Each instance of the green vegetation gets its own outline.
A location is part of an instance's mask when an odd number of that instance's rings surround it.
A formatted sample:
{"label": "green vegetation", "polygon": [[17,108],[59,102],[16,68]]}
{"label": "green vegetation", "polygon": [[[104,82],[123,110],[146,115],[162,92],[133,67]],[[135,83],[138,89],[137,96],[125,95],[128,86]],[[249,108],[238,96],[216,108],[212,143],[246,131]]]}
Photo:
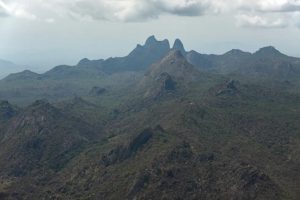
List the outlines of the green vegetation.
{"label": "green vegetation", "polygon": [[[84,60],[76,67],[61,66],[43,75],[38,75],[28,79],[27,72],[26,79],[10,77],[0,82],[0,96],[10,101],[0,102],[0,199],[166,199],[275,199],[297,200],[300,195],[300,158],[300,111],[299,76],[294,75],[283,81],[275,75],[265,79],[258,70],[245,78],[245,74],[235,68],[228,69],[224,62],[228,61],[231,67],[233,55],[243,60],[256,55],[237,51],[233,51],[226,54],[219,71],[217,67],[212,70],[199,70],[187,61],[188,52],[184,52],[182,45],[177,41],[176,48],[180,48],[181,52],[173,50],[161,60],[149,67],[145,73],[137,72],[119,72],[109,74],[102,72],[98,64],[104,62]],[[256,53],[260,56],[267,57],[273,60],[284,58],[284,62],[295,62],[295,58],[286,57],[269,47]],[[155,45],[153,38],[147,42]],[[264,70],[276,70],[267,66]],[[49,99],[50,103],[44,100],[35,99]],[[215,62],[221,62],[219,57]]]}

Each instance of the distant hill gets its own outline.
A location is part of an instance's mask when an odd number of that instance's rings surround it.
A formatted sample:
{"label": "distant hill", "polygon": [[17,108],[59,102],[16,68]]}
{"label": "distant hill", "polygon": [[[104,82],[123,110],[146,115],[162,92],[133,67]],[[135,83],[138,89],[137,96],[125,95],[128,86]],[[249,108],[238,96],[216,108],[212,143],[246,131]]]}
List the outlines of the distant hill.
{"label": "distant hill", "polygon": [[270,45],[269,47],[264,47],[260,49],[254,53],[244,52],[238,49],[234,49],[222,55],[213,55],[201,54],[195,51],[191,51],[186,54],[187,60],[192,64],[202,70],[207,70],[214,71],[218,73],[227,75],[230,74],[235,74],[255,78],[266,78],[280,80],[287,80],[292,79],[299,78],[300,72],[300,58],[291,57],[284,54],[279,51]]}
{"label": "distant hill", "polygon": [[144,71],[153,63],[157,62],[171,50],[179,50],[183,56],[186,57],[187,61],[199,69],[211,71],[221,74],[236,74],[245,76],[249,76],[253,78],[270,78],[280,80],[285,80],[292,79],[299,76],[300,72],[300,59],[288,56],[282,53],[273,47],[272,46],[264,47],[253,53],[245,52],[236,48],[221,55],[207,54],[202,54],[193,50],[189,51],[186,51],[182,42],[180,39],[176,39],[172,47],[170,47],[168,40],[159,41],[158,42],[154,36],[150,36],[146,41],[144,45],[139,45],[127,56],[123,57],[95,60],[82,59],[77,66],[98,66],[103,72],[111,74],[122,71]]}
{"label": "distant hill", "polygon": [[11,73],[14,73],[18,72],[22,70],[22,67],[15,64],[9,61],[4,60],[0,59],[0,79],[6,76]]}
{"label": "distant hill", "polygon": [[[300,58],[291,57],[282,53],[278,50],[271,46],[264,47],[253,53],[245,52],[236,48],[221,55],[207,54],[199,53],[193,50],[189,51],[185,50],[183,43],[180,39],[176,39],[172,47],[167,39],[159,41],[154,36],[150,36],[143,45],[138,44],[127,56],[121,57],[113,57],[106,59],[90,60],[87,58],[80,60],[76,66],[71,66],[63,65],[57,66],[41,75],[41,79],[53,79],[58,80],[69,79],[92,78],[96,78],[106,74],[108,75],[125,72],[145,72],[150,65],[159,61],[171,51],[178,50],[186,59],[192,65],[199,69],[226,75],[230,74],[234,74],[256,78],[268,78],[280,80],[286,80],[298,78],[300,74]],[[14,69],[9,73],[14,73],[18,70],[17,66],[9,62],[3,62],[3,65],[11,66],[9,68]],[[15,76],[18,78],[24,76],[24,71],[20,74],[15,74],[7,79],[11,80]],[[3,73],[8,73],[10,72],[4,70]],[[34,80],[37,76],[33,76]]]}
{"label": "distant hill", "polygon": [[3,81],[11,81],[26,80],[30,80],[28,81],[32,80],[37,79],[42,76],[37,73],[33,72],[29,70],[25,70],[21,72],[13,73],[9,74],[8,76],[3,79]]}

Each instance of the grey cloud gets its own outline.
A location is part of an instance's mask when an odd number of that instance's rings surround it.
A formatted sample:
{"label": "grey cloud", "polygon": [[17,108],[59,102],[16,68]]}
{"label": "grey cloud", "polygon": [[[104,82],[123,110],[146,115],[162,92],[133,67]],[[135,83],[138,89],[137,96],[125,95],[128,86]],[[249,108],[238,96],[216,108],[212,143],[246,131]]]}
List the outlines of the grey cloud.
{"label": "grey cloud", "polygon": [[163,13],[168,13],[181,16],[197,16],[201,15],[206,12],[209,8],[209,3],[204,1],[186,0],[185,0],[183,4],[173,4],[169,2],[171,1],[152,1],[157,9],[161,11]]}
{"label": "grey cloud", "polygon": [[35,2],[35,0],[28,0],[28,2],[24,3],[20,3],[19,4],[17,0],[6,1],[8,0],[0,0],[0,16],[4,17],[3,16],[7,17],[9,16],[18,18],[22,18],[26,19],[35,20],[36,18],[36,16],[32,13],[27,11],[26,8],[29,7],[30,7],[30,2],[33,1]]}
{"label": "grey cloud", "polygon": [[[277,28],[283,28],[290,24],[296,24],[290,19],[284,19],[280,16],[275,19],[263,16],[267,13],[271,14],[277,13],[283,16],[295,13],[300,10],[300,0],[287,0],[283,1],[279,0],[255,0],[251,1],[247,0],[75,0],[54,0],[41,2],[40,0],[27,0],[26,3],[22,0],[0,0],[0,16],[5,16],[9,15],[31,19],[40,18],[47,22],[51,19],[51,21],[60,21],[56,18],[65,18],[70,17],[77,20],[87,19],[92,20],[98,20],[119,21],[128,22],[145,21],[158,18],[162,15],[195,16],[221,14],[227,14],[238,15],[237,20],[238,25],[244,27]],[[8,13],[7,8],[11,8]],[[2,7],[7,5],[9,7]]]}
{"label": "grey cloud", "polygon": [[71,15],[76,16],[87,16],[93,19],[99,19],[125,21],[141,21],[150,19],[157,18],[161,15],[166,14],[176,15],[183,16],[198,16],[203,14],[207,10],[209,6],[197,0],[177,0],[173,1],[169,0],[124,0],[126,1],[115,0],[111,3],[107,0],[97,1],[88,0],[84,1],[77,1],[74,3],[68,4],[64,4],[65,8],[70,11]]}
{"label": "grey cloud", "polygon": [[294,4],[288,3],[283,6],[279,11],[284,12],[295,12],[300,11],[300,1],[298,1],[298,4]]}

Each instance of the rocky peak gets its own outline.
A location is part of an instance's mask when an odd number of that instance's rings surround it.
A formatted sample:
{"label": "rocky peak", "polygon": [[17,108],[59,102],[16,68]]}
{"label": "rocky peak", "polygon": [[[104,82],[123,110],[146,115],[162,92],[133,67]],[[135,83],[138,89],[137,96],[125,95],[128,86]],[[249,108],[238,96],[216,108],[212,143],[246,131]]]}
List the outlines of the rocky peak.
{"label": "rocky peak", "polygon": [[[130,58],[139,59],[142,57],[147,56],[148,58],[151,57],[161,57],[167,53],[170,49],[170,45],[168,40],[167,39],[160,41],[159,41],[154,37],[156,36],[150,36],[146,41],[144,45],[137,44],[136,48],[128,55],[129,57]],[[147,59],[146,57],[145,59]]]}
{"label": "rocky peak", "polygon": [[145,43],[145,47],[146,46],[152,45],[158,42],[153,34],[152,36],[148,37],[148,38]]}
{"label": "rocky peak", "polygon": [[90,61],[88,58],[83,58],[83,59],[79,61],[78,65],[83,65],[91,62]]}
{"label": "rocky peak", "polygon": [[183,54],[186,54],[186,52],[183,44],[180,39],[176,39],[175,41],[172,49],[174,50],[178,50],[179,51]]}
{"label": "rocky peak", "polygon": [[[155,38],[156,37],[152,35],[152,36],[149,37],[146,41],[144,47],[148,48],[146,47],[158,46],[162,46],[166,48],[170,48],[170,45],[168,40],[167,39],[160,41],[159,41]],[[139,48],[142,46],[138,45],[137,48]]]}
{"label": "rocky peak", "polygon": [[200,75],[198,70],[193,67],[186,59],[179,50],[171,50],[161,61],[152,65],[149,70],[146,74],[146,78],[157,79],[161,74],[165,72],[169,74],[174,80],[179,79],[184,82],[191,82],[195,80]]}

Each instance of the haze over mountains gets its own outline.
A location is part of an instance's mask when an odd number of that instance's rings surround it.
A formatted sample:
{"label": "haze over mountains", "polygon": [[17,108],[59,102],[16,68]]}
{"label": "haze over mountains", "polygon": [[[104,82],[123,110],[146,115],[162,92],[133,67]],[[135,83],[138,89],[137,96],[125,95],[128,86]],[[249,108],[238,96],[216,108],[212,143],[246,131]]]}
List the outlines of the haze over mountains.
{"label": "haze over mountains", "polygon": [[13,73],[20,72],[22,69],[23,68],[9,61],[3,60],[0,59],[0,78],[2,78],[6,76],[11,73]]}
{"label": "haze over mountains", "polygon": [[83,59],[75,66],[60,65],[42,74],[35,73],[28,70],[10,75],[0,81],[0,123],[0,199],[14,200],[19,199],[37,200],[42,199],[136,199],[140,200],[153,199],[197,199],[298,200],[300,183],[300,122],[300,59],[284,55],[273,47],[264,47],[254,53],[232,50],[222,55],[209,55],[187,50],[178,38],[171,46],[168,40],[158,41],[151,35],[143,45],[139,45],[125,57],[94,60]]}
{"label": "haze over mountains", "polygon": [[[28,70],[10,75],[0,81],[0,97],[4,99],[12,100],[13,102],[20,101],[24,103],[26,98],[30,102],[37,98],[41,98],[53,99],[71,97],[75,95],[87,95],[90,89],[95,86],[98,81],[105,85],[114,85],[117,83],[111,83],[115,77],[119,76],[120,81],[131,82],[136,78],[143,75],[152,63],[156,63],[170,52],[175,50],[179,51],[186,61],[199,70],[222,75],[247,79],[256,79],[261,80],[268,79],[280,81],[289,81],[294,80],[298,83],[298,79],[300,72],[300,59],[288,56],[283,54],[271,46],[262,48],[253,53],[245,52],[235,49],[229,51],[222,55],[211,55],[199,53],[195,51],[186,51],[182,42],[177,38],[172,46],[171,46],[168,40],[158,41],[154,36],[150,36],[146,41],[144,45],[137,45],[127,56],[121,57],[112,57],[107,59],[91,60],[84,58],[75,66],[69,66],[65,65],[57,66],[43,74],[39,74]],[[8,88],[14,85],[18,85],[13,91]]]}
{"label": "haze over mountains", "polygon": [[[252,73],[259,73],[267,75],[269,74],[266,72],[257,72],[261,67],[275,63],[274,68],[279,68],[276,70],[285,70],[283,76],[289,76],[289,70],[297,70],[298,66],[300,62],[298,58],[291,57],[283,54],[273,47],[272,46],[264,47],[253,53],[243,52],[242,50],[234,49],[227,52],[222,55],[206,54],[199,53],[193,50],[189,51],[186,51],[182,42],[177,38],[172,47],[167,39],[160,41],[156,40],[155,36],[150,36],[146,41],[144,45],[139,45],[126,56],[124,57],[112,57],[107,59],[91,60],[84,58],[76,65],[77,69],[64,65],[65,66],[58,66],[47,72],[43,75],[49,76],[56,71],[62,70],[64,73],[68,73],[67,71],[81,70],[81,68],[86,67],[86,69],[91,70],[98,68],[104,73],[109,74],[125,71],[144,71],[153,63],[161,59],[171,50],[178,50],[186,58],[188,62],[194,65],[194,66],[203,70],[216,70],[224,74],[234,73],[238,71],[245,74]],[[285,66],[290,64],[290,68]],[[26,74],[29,71],[25,71]],[[280,74],[274,76],[280,76]]]}

